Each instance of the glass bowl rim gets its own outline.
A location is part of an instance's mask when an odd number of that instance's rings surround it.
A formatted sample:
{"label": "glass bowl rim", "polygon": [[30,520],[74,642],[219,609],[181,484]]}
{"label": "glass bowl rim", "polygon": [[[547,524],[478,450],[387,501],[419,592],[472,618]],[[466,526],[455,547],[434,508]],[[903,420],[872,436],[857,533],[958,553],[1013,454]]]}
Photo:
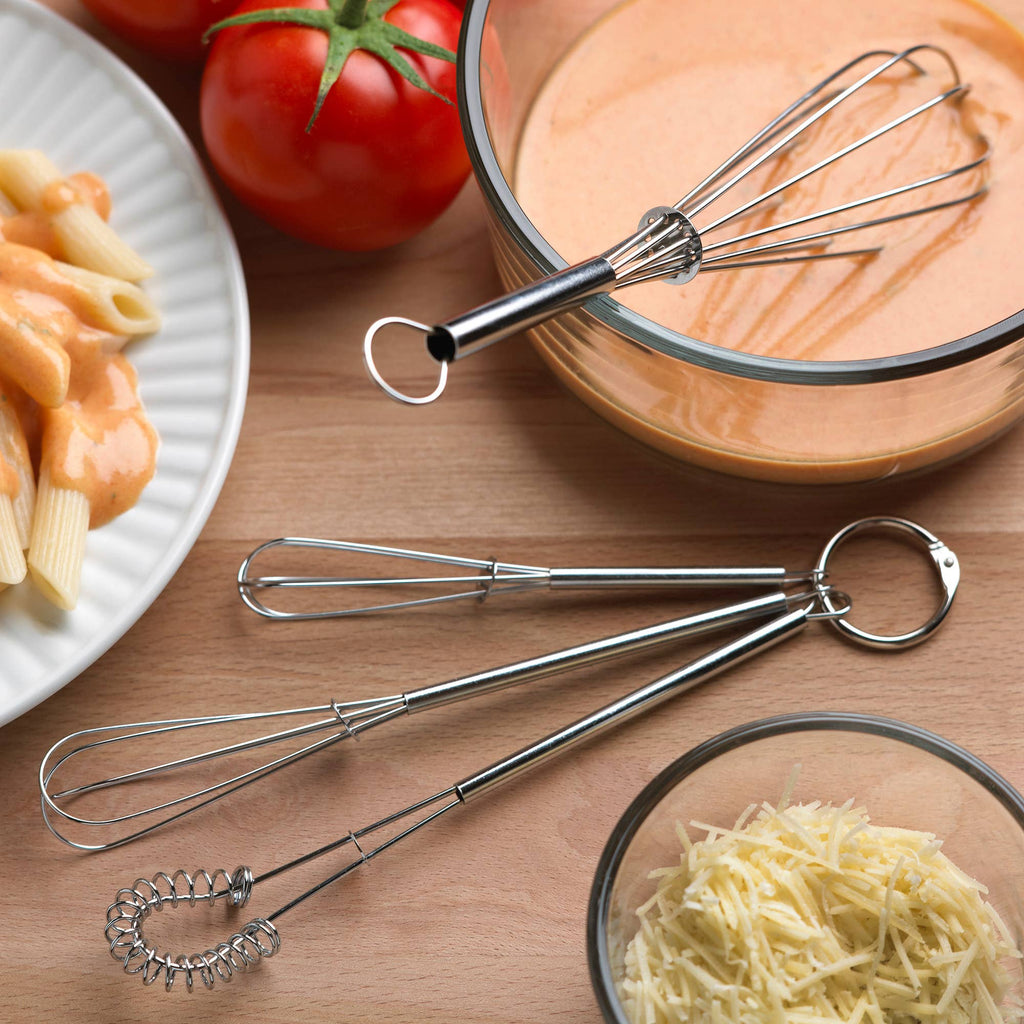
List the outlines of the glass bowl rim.
{"label": "glass bowl rim", "polygon": [[719,756],[756,741],[799,732],[838,731],[876,735],[902,742],[936,756],[962,771],[995,797],[1024,832],[1024,798],[1010,783],[974,754],[930,731],[915,725],[877,715],[837,712],[803,712],[760,719],[727,730],[691,749],[658,773],[631,802],[612,830],[600,857],[589,897],[586,931],[587,958],[592,985],[602,1015],[609,1024],[629,1024],[621,1009],[615,993],[605,936],[610,898],[621,862],[633,838],[650,813],[670,791],[684,779]]}
{"label": "glass bowl rim", "polygon": [[[960,339],[901,355],[864,360],[820,361],[776,358],[735,351],[677,333],[628,309],[606,294],[586,300],[584,309],[605,325],[647,347],[699,367],[742,378],[797,385],[857,385],[912,378],[966,364],[1024,339],[1024,309]],[[461,31],[457,59],[458,106],[466,145],[475,177],[491,209],[538,272],[545,276],[568,266],[527,218],[503,173],[490,140],[481,87],[482,41],[490,0],[468,0]]]}

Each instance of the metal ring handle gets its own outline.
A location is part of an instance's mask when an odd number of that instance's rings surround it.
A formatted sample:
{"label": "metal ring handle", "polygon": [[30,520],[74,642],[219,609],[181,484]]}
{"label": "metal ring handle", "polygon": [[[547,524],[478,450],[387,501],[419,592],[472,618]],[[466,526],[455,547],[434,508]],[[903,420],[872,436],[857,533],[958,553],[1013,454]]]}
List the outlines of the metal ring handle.
{"label": "metal ring handle", "polygon": [[414,405],[423,405],[433,403],[444,391],[447,383],[448,369],[447,361],[437,360],[439,367],[439,377],[434,390],[423,396],[411,396],[397,389],[386,380],[378,369],[373,357],[373,342],[379,331],[386,326],[396,324],[422,331],[426,337],[433,330],[429,325],[402,317],[385,317],[374,322],[369,328],[364,336],[363,351],[364,364],[371,379],[390,397],[405,404]]}
{"label": "metal ring handle", "polygon": [[929,531],[913,521],[895,517],[879,516],[865,518],[849,524],[832,537],[821,552],[815,569],[821,604],[828,611],[838,611],[832,604],[831,590],[822,583],[827,573],[829,560],[837,547],[854,535],[873,530],[891,530],[907,535],[922,543],[934,563],[942,591],[940,604],[932,616],[920,626],[906,633],[895,635],[874,634],[855,626],[844,615],[830,619],[834,627],[852,640],[870,647],[882,649],[901,649],[918,644],[931,635],[941,624],[951,608],[960,580],[960,567],[957,557],[949,547]]}

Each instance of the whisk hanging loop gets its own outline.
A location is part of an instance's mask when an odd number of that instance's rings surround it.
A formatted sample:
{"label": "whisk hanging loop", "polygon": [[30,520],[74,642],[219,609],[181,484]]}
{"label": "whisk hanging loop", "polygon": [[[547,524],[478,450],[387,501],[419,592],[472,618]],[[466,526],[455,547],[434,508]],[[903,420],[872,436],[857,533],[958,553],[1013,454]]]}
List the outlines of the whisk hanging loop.
{"label": "whisk hanging loop", "polygon": [[[443,394],[448,378],[448,364],[604,293],[657,278],[678,285],[689,283],[698,273],[830,259],[870,256],[882,251],[879,245],[829,252],[830,241],[847,234],[937,212],[972,201],[986,193],[987,185],[971,188],[961,196],[851,223],[831,223],[820,230],[794,235],[786,232],[815,221],[831,221],[854,210],[926,188],[981,168],[990,159],[987,140],[977,137],[978,156],[961,164],[869,195],[723,239],[715,237],[717,231],[739,219],[768,208],[789,190],[941,104],[959,101],[968,91],[949,52],[927,43],[897,51],[876,50],[863,53],[822,79],[775,117],[674,205],[655,207],[642,216],[635,232],[597,257],[575,264],[468,312],[433,326],[400,317],[384,317],[371,325],[364,336],[363,357],[369,377],[392,398],[408,404],[428,404]],[[703,224],[696,222],[705,211],[768,162],[787,152],[813,127],[898,64],[925,75],[920,58],[935,55],[950,73],[952,85],[724,213]],[[428,353],[439,367],[438,381],[428,394],[410,395],[389,381],[377,365],[374,348],[381,331],[397,324],[423,335]],[[845,86],[840,81],[870,60],[875,65]],[[772,240],[749,244],[770,235]]]}

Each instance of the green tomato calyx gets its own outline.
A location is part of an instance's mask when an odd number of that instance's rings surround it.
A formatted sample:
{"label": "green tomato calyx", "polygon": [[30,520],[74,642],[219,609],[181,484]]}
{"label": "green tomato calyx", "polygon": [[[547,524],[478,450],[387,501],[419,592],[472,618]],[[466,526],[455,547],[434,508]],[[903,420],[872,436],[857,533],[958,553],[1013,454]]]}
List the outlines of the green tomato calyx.
{"label": "green tomato calyx", "polygon": [[457,55],[445,47],[416,37],[385,20],[384,16],[399,0],[328,0],[328,9],[313,9],[289,7],[275,7],[233,15],[212,25],[203,36],[206,42],[215,33],[228,27],[270,23],[301,26],[321,30],[328,35],[328,50],[312,114],[306,126],[307,133],[311,130],[330,90],[340,76],[350,55],[358,49],[370,52],[385,62],[407,81],[450,105],[451,101],[433,88],[398,50],[402,49],[454,63]]}

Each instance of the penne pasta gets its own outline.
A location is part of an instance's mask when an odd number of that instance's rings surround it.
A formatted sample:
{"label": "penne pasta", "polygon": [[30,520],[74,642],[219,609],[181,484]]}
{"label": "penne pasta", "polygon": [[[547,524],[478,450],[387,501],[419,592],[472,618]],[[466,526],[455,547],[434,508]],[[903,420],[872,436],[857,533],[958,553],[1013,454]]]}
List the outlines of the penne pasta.
{"label": "penne pasta", "polygon": [[27,560],[28,569],[36,585],[49,600],[62,609],[71,610],[76,606],[80,585],[81,570],[90,518],[89,501],[85,495],[77,491],[51,485],[48,471],[44,468],[40,474],[35,513]]}
{"label": "penne pasta", "polygon": [[138,281],[152,275],[152,269],[117,233],[100,215],[92,205],[80,198],[74,186],[69,183],[45,154],[36,150],[0,150],[0,190],[10,197],[20,209],[47,213],[66,260],[84,268],[129,281]]}
{"label": "penne pasta", "polygon": [[12,510],[19,543],[23,550],[28,548],[35,502],[36,488],[34,472],[29,453],[25,432],[9,388],[5,389],[0,380],[0,463],[6,463],[17,481],[17,493],[11,496]]}
{"label": "penne pasta", "polygon": [[29,317],[10,315],[8,310],[0,309],[0,374],[19,386],[25,393],[45,407],[58,407],[66,397],[70,376],[70,359],[62,344],[62,339],[44,325],[37,324]]}
{"label": "penne pasta", "polygon": [[159,439],[139,399],[135,369],[119,351],[127,340],[159,329],[161,319],[155,304],[135,282],[151,270],[105,222],[110,207],[106,185],[93,174],[75,174],[65,178],[42,152],[0,150],[0,589],[29,576],[48,601],[67,611],[77,604],[88,530],[100,527],[132,507],[153,475]]}
{"label": "penne pasta", "polygon": [[160,317],[155,303],[141,288],[127,281],[69,264],[56,262],[59,271],[76,286],[76,296],[81,307],[80,314],[83,320],[100,329],[121,335],[138,335],[152,333],[160,327]]}
{"label": "penne pasta", "polygon": [[19,536],[13,508],[13,501],[9,495],[0,493],[0,584],[7,585],[21,582],[26,574],[26,564],[24,552]]}

